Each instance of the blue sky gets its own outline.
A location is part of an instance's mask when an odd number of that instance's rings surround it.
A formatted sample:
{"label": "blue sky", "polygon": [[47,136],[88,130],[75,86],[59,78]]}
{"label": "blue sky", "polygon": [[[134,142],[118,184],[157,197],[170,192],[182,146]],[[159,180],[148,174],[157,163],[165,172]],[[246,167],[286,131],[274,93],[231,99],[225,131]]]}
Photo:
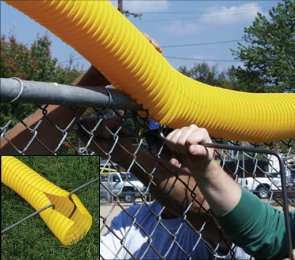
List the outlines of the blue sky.
{"label": "blue sky", "polygon": [[[152,38],[156,40],[163,50],[163,54],[176,69],[181,65],[185,65],[190,68],[193,64],[205,61],[212,65],[217,64],[220,71],[232,65],[237,65],[241,63],[234,61],[231,53],[230,48],[237,49],[237,44],[236,40],[240,40],[244,33],[244,28],[250,26],[258,12],[262,13],[267,16],[268,10],[277,5],[278,1],[269,1],[265,0],[255,1],[246,1],[242,0],[238,1],[202,1],[194,0],[188,1],[166,0],[138,0],[134,1],[128,0],[123,0],[123,9],[133,13],[142,13],[141,19],[130,16],[128,18],[138,29],[146,33]],[[43,27],[38,24],[12,7],[1,1],[1,34],[7,35],[13,33],[19,41],[29,45],[36,39],[37,34],[43,35],[48,31]],[[74,57],[76,62],[86,70],[90,64],[78,53],[58,38],[49,32],[50,39],[52,42],[52,55],[57,58],[62,64],[66,64],[71,54]],[[117,8],[117,0],[112,2]]]}

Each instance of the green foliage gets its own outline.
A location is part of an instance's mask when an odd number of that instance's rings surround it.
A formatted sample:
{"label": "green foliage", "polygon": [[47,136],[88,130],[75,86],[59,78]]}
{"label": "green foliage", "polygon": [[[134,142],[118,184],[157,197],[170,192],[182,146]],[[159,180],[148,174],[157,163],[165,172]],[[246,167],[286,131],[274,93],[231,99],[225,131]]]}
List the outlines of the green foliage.
{"label": "green foliage", "polygon": [[232,50],[234,56],[244,62],[244,67],[231,68],[233,75],[237,77],[237,81],[235,87],[242,90],[254,92],[295,92],[295,4],[294,0],[284,0],[269,11],[269,19],[259,13],[251,26],[245,29],[245,33],[243,37],[245,44],[239,43],[236,51]]}
{"label": "green foliage", "polygon": [[49,39],[48,35],[41,36],[37,36],[37,38],[30,47],[17,41],[15,36],[11,34],[8,38],[2,34],[1,39],[1,58],[0,67],[1,69],[0,74],[1,78],[18,77],[24,80],[47,81],[67,84],[71,84],[78,76],[81,72],[77,66],[73,66],[71,57],[70,57],[68,66],[64,67],[58,64],[57,59],[52,57],[51,50],[51,42]]}
{"label": "green foliage", "polygon": [[[64,247],[51,232],[45,223],[39,216],[35,216],[3,234],[1,240],[1,259],[99,259],[99,254],[98,250],[99,230],[98,224],[99,220],[99,214],[98,210],[99,206],[99,192],[98,181],[76,192],[76,194],[92,216],[93,220],[93,224],[86,237],[73,246],[68,247]],[[70,191],[91,180],[96,179],[98,170],[99,157],[95,156],[19,156],[18,158],[47,179],[65,190]],[[1,189],[1,225],[2,229],[6,228],[27,216],[35,211],[28,203],[12,190],[4,186]]]}
{"label": "green foliage", "polygon": [[[81,70],[77,66],[73,66],[71,56],[68,66],[63,66],[59,65],[56,58],[53,58],[51,52],[51,42],[49,39],[48,35],[38,36],[31,46],[25,45],[17,41],[15,36],[11,35],[8,37],[1,35],[1,49],[0,72],[1,78],[17,77],[24,80],[29,80],[49,82],[57,82],[63,84],[70,84],[81,74]],[[36,106],[32,104],[19,104],[17,108],[17,115],[15,107],[5,103],[1,103],[0,106],[1,111],[0,118],[0,126],[3,126],[8,120],[14,116],[22,119],[27,115],[35,111],[36,110]],[[11,124],[12,127],[16,122],[16,119]]]}
{"label": "green foliage", "polygon": [[199,81],[210,85],[217,86],[230,89],[232,88],[232,84],[230,80],[228,72],[224,72],[220,73],[219,74],[217,65],[214,65],[210,67],[207,63],[203,62],[205,63],[196,64],[190,69],[189,69],[185,66],[181,66],[179,69],[180,72],[185,75],[189,77]]}

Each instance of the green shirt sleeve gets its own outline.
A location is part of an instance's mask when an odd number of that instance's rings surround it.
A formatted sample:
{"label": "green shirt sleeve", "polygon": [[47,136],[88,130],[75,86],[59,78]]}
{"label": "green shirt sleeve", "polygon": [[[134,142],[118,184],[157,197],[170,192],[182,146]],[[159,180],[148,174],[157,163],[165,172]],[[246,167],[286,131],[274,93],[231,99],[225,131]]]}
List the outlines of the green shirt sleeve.
{"label": "green shirt sleeve", "polygon": [[[285,229],[284,215],[282,211],[276,209],[262,201],[245,189],[243,187],[242,192],[242,196],[239,203],[237,205],[232,211],[223,216],[217,218],[224,230],[224,232],[231,236],[235,244],[241,247],[249,254],[256,258],[269,259],[281,259],[288,256]],[[294,248],[295,224],[295,215],[293,211],[290,215],[291,219],[293,242],[293,246]]]}

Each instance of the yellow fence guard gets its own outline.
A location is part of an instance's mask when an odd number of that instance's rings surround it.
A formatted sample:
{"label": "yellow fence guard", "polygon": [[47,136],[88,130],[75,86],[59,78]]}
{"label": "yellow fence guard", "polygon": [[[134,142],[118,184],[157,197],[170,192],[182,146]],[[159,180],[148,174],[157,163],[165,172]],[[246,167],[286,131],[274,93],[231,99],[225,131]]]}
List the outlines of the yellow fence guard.
{"label": "yellow fence guard", "polygon": [[149,42],[137,28],[133,25],[107,1],[59,1],[55,0],[43,1],[8,1],[7,3],[15,7],[49,29],[63,40],[74,48],[104,74],[109,81],[116,87],[122,90],[142,105],[149,111],[150,117],[173,128],[177,128],[194,123],[201,127],[206,127],[211,135],[215,137],[220,137],[232,140],[239,140],[255,142],[264,142],[295,137],[295,94],[246,93],[224,89],[207,85],[191,79],[183,75],[173,68],[166,60]]}
{"label": "yellow fence guard", "polygon": [[18,193],[23,198],[36,210],[38,210],[51,204],[53,204],[54,208],[49,208],[41,212],[40,215],[49,228],[60,241],[64,245],[71,245],[79,241],[86,235],[92,224],[92,217],[77,196],[73,193],[69,198],[69,192],[62,189],[47,180],[25,164],[13,156],[1,156],[1,182]]}

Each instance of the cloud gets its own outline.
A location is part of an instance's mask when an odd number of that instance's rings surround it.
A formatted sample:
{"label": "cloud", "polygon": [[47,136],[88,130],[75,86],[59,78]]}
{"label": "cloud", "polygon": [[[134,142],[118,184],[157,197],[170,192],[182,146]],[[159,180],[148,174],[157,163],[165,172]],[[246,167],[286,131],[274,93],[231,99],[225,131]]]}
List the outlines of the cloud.
{"label": "cloud", "polygon": [[258,12],[262,13],[262,8],[256,3],[246,3],[236,6],[228,6],[230,7],[223,6],[219,6],[211,7],[203,12],[204,13],[193,21],[181,20],[180,19],[173,21],[168,25],[162,26],[162,30],[167,33],[181,36],[188,35],[198,32],[198,33],[202,31],[207,30],[208,26],[216,26],[233,25],[238,26],[245,23],[253,21],[256,16]]}
{"label": "cloud", "polygon": [[239,6],[235,6],[225,7],[225,6],[210,8],[211,9],[200,17],[199,22],[201,22],[205,24],[228,24],[239,23],[247,21],[252,21],[256,17],[257,13],[258,12],[262,13],[262,10],[260,6],[256,3],[246,3]]}
{"label": "cloud", "polygon": [[169,25],[163,27],[163,29],[165,32],[179,35],[190,35],[199,31],[200,28],[198,24],[194,23],[182,22],[184,21],[178,20],[174,20],[176,21],[172,21]]}
{"label": "cloud", "polygon": [[[127,0],[123,1],[123,8],[124,10],[128,10],[130,12],[139,12],[137,13],[144,12],[165,11],[168,10],[169,6],[168,0],[163,0],[155,2],[156,1],[137,0]],[[116,8],[117,6],[117,1],[112,1],[113,4]]]}

